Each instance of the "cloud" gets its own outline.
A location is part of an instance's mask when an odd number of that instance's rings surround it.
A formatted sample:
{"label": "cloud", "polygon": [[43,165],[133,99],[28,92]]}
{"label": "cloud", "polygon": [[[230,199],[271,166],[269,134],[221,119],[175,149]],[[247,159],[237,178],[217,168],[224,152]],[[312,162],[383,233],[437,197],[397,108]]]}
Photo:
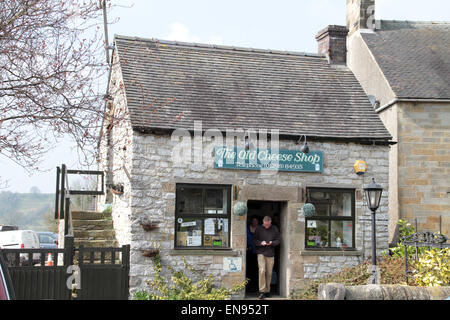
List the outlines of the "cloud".
{"label": "cloud", "polygon": [[170,24],[169,28],[170,30],[169,34],[167,38],[169,40],[175,41],[192,42],[200,43],[217,44],[223,44],[222,37],[218,35],[212,35],[207,38],[203,38],[197,35],[191,33],[190,29],[182,23],[178,22],[173,22],[175,23]]}

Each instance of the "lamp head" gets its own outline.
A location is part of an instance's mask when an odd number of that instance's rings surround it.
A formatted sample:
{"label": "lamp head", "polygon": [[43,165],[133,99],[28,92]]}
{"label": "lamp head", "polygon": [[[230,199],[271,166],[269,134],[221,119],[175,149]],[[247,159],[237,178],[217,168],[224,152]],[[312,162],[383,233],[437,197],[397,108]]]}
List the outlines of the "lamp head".
{"label": "lamp head", "polygon": [[368,204],[369,209],[374,212],[379,208],[382,193],[383,189],[380,185],[376,183],[374,178],[372,178],[372,182],[369,184],[364,186],[364,190],[366,195],[366,197]]}
{"label": "lamp head", "polygon": [[[306,140],[306,135],[304,135],[304,140],[305,140],[303,145],[300,149],[300,151],[306,154],[308,154],[310,150]],[[297,143],[297,144],[301,144],[300,143],[302,139],[302,138],[301,136]]]}

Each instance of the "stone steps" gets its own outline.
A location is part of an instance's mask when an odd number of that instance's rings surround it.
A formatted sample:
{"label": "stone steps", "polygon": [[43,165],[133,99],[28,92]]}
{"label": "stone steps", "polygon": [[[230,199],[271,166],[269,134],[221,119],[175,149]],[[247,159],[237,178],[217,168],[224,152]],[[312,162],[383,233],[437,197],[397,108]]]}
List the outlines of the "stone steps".
{"label": "stone steps", "polygon": [[[115,231],[113,227],[113,222],[110,213],[105,213],[89,211],[72,211],[72,219],[74,235],[74,242],[75,248],[79,248],[81,245],[85,247],[95,247],[97,248],[120,247],[115,237]],[[94,252],[93,257],[93,264],[101,264],[101,252]],[[104,261],[107,265],[111,263],[111,252],[104,252]],[[90,253],[85,253],[83,259],[84,263],[91,263],[91,254]],[[118,251],[115,255],[115,264],[121,264],[121,256]],[[78,264],[79,251],[75,251],[74,263]]]}
{"label": "stone steps", "polygon": [[111,217],[111,213],[105,213],[90,211],[72,211],[72,220],[97,220],[110,219]]}
{"label": "stone steps", "polygon": [[111,218],[111,214],[88,211],[73,211],[72,214],[73,219],[74,243],[76,248],[82,245],[85,247],[98,247],[102,248],[107,247],[117,247],[118,245],[115,236],[115,231],[113,227],[113,222]]}
{"label": "stone steps", "polygon": [[75,232],[76,238],[74,239],[79,240],[114,240],[115,238],[115,231],[113,230],[97,229],[93,229],[91,230],[78,230]]}
{"label": "stone steps", "polygon": [[108,230],[113,228],[113,221],[111,220],[100,219],[98,220],[73,220],[73,226],[74,230],[80,231],[91,230]]}

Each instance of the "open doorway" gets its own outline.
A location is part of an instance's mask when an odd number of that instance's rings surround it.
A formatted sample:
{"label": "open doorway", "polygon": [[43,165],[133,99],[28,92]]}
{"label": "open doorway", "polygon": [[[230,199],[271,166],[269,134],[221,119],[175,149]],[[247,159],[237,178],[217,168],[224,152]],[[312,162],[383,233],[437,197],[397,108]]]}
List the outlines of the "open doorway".
{"label": "open doorway", "polygon": [[[247,215],[248,219],[247,223],[250,224],[253,219],[257,219],[260,226],[263,220],[264,216],[270,216],[272,219],[272,224],[278,227],[281,235],[283,231],[281,227],[281,217],[283,202],[249,200],[247,203],[248,209]],[[247,250],[246,267],[246,278],[250,279],[246,289],[246,296],[253,296],[258,294],[258,267],[256,255],[251,253],[251,250]],[[272,274],[271,289],[271,295],[280,295],[280,255],[282,243],[275,248],[275,261]]]}

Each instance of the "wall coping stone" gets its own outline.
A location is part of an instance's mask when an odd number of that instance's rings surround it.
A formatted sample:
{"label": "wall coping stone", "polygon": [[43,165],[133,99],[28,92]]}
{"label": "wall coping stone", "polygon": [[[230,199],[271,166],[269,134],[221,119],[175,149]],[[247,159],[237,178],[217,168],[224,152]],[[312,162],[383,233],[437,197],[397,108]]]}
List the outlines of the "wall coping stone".
{"label": "wall coping stone", "polygon": [[352,286],[344,286],[343,284],[335,283],[325,283],[319,285],[318,292],[318,299],[321,300],[443,300],[450,296],[450,287],[415,287],[403,285],[373,285],[375,284]]}

